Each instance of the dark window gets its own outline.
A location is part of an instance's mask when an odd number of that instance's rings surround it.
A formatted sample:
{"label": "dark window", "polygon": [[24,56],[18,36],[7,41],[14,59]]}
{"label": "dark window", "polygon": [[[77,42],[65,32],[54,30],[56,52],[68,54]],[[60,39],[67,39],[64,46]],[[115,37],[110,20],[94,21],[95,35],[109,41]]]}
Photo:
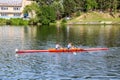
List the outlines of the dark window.
{"label": "dark window", "polygon": [[13,10],[20,10],[20,7],[13,7]]}
{"label": "dark window", "polygon": [[14,13],[14,16],[20,16],[22,14],[18,13]]}
{"label": "dark window", "polygon": [[8,10],[8,7],[1,7],[1,10]]}
{"label": "dark window", "polygon": [[8,14],[6,13],[1,13],[1,16],[8,16]]}

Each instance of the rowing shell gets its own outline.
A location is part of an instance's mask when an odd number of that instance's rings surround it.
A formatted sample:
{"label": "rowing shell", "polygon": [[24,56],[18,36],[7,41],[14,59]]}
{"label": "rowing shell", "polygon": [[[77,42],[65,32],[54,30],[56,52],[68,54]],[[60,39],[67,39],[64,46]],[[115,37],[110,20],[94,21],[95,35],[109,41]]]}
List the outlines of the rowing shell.
{"label": "rowing shell", "polygon": [[89,48],[83,49],[79,48],[69,49],[62,48],[64,49],[60,49],[58,50],[54,49],[42,50],[16,50],[16,53],[33,53],[46,52],[80,52],[91,51],[95,51],[104,50],[108,50],[108,48]]}

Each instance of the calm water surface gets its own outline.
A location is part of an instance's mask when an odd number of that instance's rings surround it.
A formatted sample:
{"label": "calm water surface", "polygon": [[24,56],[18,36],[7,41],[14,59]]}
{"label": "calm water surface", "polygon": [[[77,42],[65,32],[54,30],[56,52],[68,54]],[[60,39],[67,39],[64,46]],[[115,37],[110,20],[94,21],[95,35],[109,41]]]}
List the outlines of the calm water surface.
{"label": "calm water surface", "polygon": [[[94,79],[99,80],[103,79],[106,80],[113,79],[120,80],[120,26],[118,25],[76,25],[78,26],[73,25],[69,25],[69,26],[58,27],[52,26],[33,27],[11,26],[0,26],[0,80],[80,80],[87,79],[92,80]],[[31,53],[16,55],[15,51],[16,47],[18,49],[46,49],[54,47],[56,42],[59,42],[62,46],[66,46],[68,42],[72,42],[77,47],[85,48],[100,47],[108,47],[109,49],[108,51],[88,52],[77,53],[76,55],[69,53]]]}

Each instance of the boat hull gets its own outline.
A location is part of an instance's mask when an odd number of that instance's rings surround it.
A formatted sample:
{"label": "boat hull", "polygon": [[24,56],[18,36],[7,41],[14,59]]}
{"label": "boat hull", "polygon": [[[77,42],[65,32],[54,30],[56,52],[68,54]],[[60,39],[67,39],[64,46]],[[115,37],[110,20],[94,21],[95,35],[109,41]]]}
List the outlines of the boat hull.
{"label": "boat hull", "polygon": [[91,48],[83,49],[79,48],[69,49],[65,49],[67,48],[57,50],[53,48],[54,49],[42,50],[17,50],[16,53],[33,53],[46,52],[79,52],[92,51],[97,51],[104,50],[108,50],[108,48]]}

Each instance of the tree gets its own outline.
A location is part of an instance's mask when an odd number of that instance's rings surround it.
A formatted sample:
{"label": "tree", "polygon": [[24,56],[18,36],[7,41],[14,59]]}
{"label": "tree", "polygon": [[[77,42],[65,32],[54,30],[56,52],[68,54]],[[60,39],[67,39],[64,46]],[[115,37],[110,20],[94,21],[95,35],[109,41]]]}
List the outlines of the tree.
{"label": "tree", "polygon": [[[51,22],[55,22],[56,19],[60,20],[62,16],[62,18],[67,16],[71,16],[73,13],[78,12],[83,12],[87,11],[86,12],[94,10],[108,11],[109,10],[111,12],[115,11],[113,12],[115,12],[120,9],[120,0],[33,0],[39,5],[38,8],[37,13],[36,11],[37,17],[38,19],[39,17],[39,21],[44,24],[45,22],[45,24],[49,24]],[[32,12],[31,9],[32,11],[31,7],[28,6],[26,10],[28,10],[28,12]]]}
{"label": "tree", "polygon": [[61,19],[62,15],[64,11],[64,8],[62,3],[63,3],[61,0],[59,1],[54,1],[52,5],[52,6],[55,10],[56,12],[57,20]]}
{"label": "tree", "polygon": [[74,0],[65,0],[63,1],[64,11],[65,9],[64,15],[66,16],[70,16],[74,11],[75,13],[75,4]]}
{"label": "tree", "polygon": [[42,11],[39,15],[40,18],[40,22],[43,24],[48,24],[52,22],[55,22],[56,18],[56,16],[54,8],[50,6],[46,5],[45,5],[41,7],[41,11]]}
{"label": "tree", "polygon": [[39,7],[37,3],[33,2],[32,4],[28,5],[24,8],[23,12],[28,14],[28,12],[31,16],[31,18],[34,18],[36,13],[41,10],[39,8]]}
{"label": "tree", "polygon": [[33,0],[36,1],[40,6],[44,5],[48,5],[52,4],[54,0]]}
{"label": "tree", "polygon": [[97,6],[97,4],[95,0],[86,0],[85,3],[85,9],[83,10],[87,11],[95,9]]}
{"label": "tree", "polygon": [[31,21],[28,23],[33,24],[37,24],[38,20],[37,14],[41,12],[41,11],[37,3],[33,2],[32,4],[26,6],[23,11],[25,15],[26,14],[30,14],[30,16],[31,16],[29,21]]}
{"label": "tree", "polygon": [[75,4],[75,11],[83,11],[83,10],[84,6],[83,8],[84,0],[83,1],[81,0],[74,0]]}
{"label": "tree", "polygon": [[116,13],[118,4],[117,0],[113,0],[113,9],[114,13]]}

